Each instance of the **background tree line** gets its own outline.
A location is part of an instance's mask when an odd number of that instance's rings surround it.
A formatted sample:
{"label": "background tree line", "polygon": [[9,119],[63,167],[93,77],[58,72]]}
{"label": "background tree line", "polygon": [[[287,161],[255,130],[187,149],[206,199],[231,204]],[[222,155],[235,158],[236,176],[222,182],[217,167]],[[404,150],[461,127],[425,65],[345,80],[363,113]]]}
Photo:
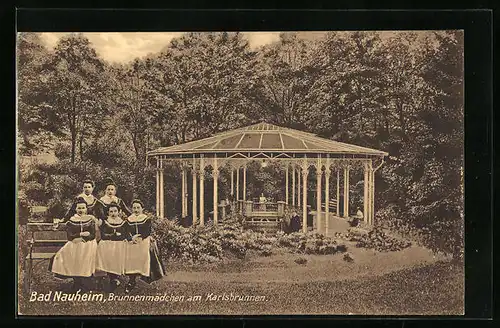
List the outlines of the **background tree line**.
{"label": "background tree line", "polygon": [[[312,132],[326,138],[388,151],[390,155],[376,180],[377,222],[400,232],[413,235],[434,249],[458,255],[463,249],[463,191],[462,187],[463,147],[463,33],[455,31],[380,33],[382,32],[328,32],[317,38],[307,38],[301,33],[281,33],[279,41],[253,50],[241,33],[187,33],[171,41],[161,52],[136,59],[127,64],[110,64],[98,55],[89,40],[81,34],[71,34],[61,38],[53,50],[46,48],[38,33],[18,33],[18,151],[26,158],[20,162],[19,195],[21,215],[30,204],[47,204],[55,217],[61,214],[79,188],[79,182],[88,175],[98,182],[111,175],[120,186],[119,193],[126,201],[139,195],[151,209],[154,204],[154,173],[147,167],[146,152],[157,147],[174,145],[245,125],[264,119],[270,123]],[[176,200],[178,173],[174,166],[166,172],[167,198]],[[33,163],[27,159],[51,149],[57,159],[51,163]]]}

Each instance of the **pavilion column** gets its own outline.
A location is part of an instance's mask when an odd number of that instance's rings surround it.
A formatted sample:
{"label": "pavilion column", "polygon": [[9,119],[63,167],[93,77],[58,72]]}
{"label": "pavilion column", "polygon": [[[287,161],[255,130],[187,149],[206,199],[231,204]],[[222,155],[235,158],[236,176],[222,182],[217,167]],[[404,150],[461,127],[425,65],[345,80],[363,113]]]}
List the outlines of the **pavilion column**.
{"label": "pavilion column", "polygon": [[188,212],[189,212],[188,208],[189,200],[188,183],[188,170],[186,166],[185,175],[185,184],[184,191],[185,189],[184,198],[184,208],[185,216],[188,216]]}
{"label": "pavilion column", "polygon": [[160,217],[160,171],[159,164],[157,165],[156,174],[156,216],[159,217]]}
{"label": "pavilion column", "polygon": [[317,232],[321,233],[322,229],[322,195],[321,191],[322,173],[321,166],[318,165],[316,171],[316,200],[317,200],[316,204],[316,208]]}
{"label": "pavilion column", "polygon": [[302,206],[303,212],[302,229],[304,233],[307,233],[307,184],[307,180],[309,171],[307,167],[304,167],[302,171],[302,181],[303,179],[302,188]]}
{"label": "pavilion column", "polygon": [[368,165],[369,164],[365,163],[364,168],[364,185],[363,206],[363,214],[365,223],[369,224],[370,219],[369,210],[369,178]]}
{"label": "pavilion column", "polygon": [[188,183],[189,179],[188,172],[186,169],[186,173],[185,190],[186,190],[185,197],[185,216],[188,216],[189,214],[189,208],[188,210],[189,204],[189,190]]}
{"label": "pavilion column", "polygon": [[199,206],[200,206],[199,210],[200,226],[204,226],[204,218],[205,220],[204,211],[204,183],[205,177],[204,172],[205,174],[205,169],[203,157],[200,160],[200,165],[199,180],[200,178],[199,184],[200,182],[199,191]]}
{"label": "pavilion column", "polygon": [[375,212],[374,207],[375,200],[374,202],[375,192],[375,174],[374,170],[370,167],[369,173],[370,179],[371,192],[370,199],[370,207],[369,211],[370,213],[370,225],[374,225],[374,216]]}
{"label": "pavilion column", "polygon": [[181,215],[183,219],[186,215],[186,170],[183,164],[182,169],[182,188],[181,204],[182,206]]}
{"label": "pavilion column", "polygon": [[240,183],[240,167],[238,167],[236,171],[236,201],[239,201],[240,197],[239,187]]}
{"label": "pavilion column", "polygon": [[340,169],[337,168],[336,188],[336,216],[339,217],[340,217],[340,211],[339,207],[340,203]]}
{"label": "pavilion column", "polygon": [[344,168],[344,211],[343,216],[346,218],[350,217],[349,216],[349,168],[348,166]]}
{"label": "pavilion column", "polygon": [[231,184],[230,195],[234,197],[234,171],[232,167],[231,169]]}
{"label": "pavilion column", "polygon": [[300,207],[301,205],[301,197],[300,199],[301,191],[301,170],[299,166],[297,169],[298,186],[297,187],[297,207]]}
{"label": "pavilion column", "polygon": [[160,161],[160,170],[159,174],[160,186],[159,195],[160,193],[160,217],[163,218],[165,217],[165,213],[164,194],[164,178],[163,163],[164,162]]}
{"label": "pavilion column", "polygon": [[295,203],[295,198],[296,186],[295,181],[296,169],[294,165],[292,168],[292,206],[295,206],[296,202]]}
{"label": "pavilion column", "polygon": [[329,196],[330,182],[330,176],[331,172],[329,168],[328,167],[325,171],[325,217],[324,215],[325,223],[325,235],[328,235],[329,225],[329,208],[330,210],[329,201],[330,194]]}
{"label": "pavilion column", "polygon": [[[218,184],[219,170],[215,163],[212,174],[213,176],[213,224],[217,226],[218,220]],[[215,158],[215,162],[216,164],[216,160]]]}
{"label": "pavilion column", "polygon": [[246,173],[247,169],[246,164],[243,168],[243,187],[242,185],[243,189],[243,200],[246,201]]}
{"label": "pavilion column", "polygon": [[285,191],[285,203],[288,204],[289,202],[289,171],[288,166],[287,164],[285,171],[285,176],[286,174],[285,181],[286,188]]}
{"label": "pavilion column", "polygon": [[196,165],[193,165],[192,174],[192,225],[195,226],[197,222],[197,200],[198,196],[197,187],[197,177],[198,173],[197,170]]}

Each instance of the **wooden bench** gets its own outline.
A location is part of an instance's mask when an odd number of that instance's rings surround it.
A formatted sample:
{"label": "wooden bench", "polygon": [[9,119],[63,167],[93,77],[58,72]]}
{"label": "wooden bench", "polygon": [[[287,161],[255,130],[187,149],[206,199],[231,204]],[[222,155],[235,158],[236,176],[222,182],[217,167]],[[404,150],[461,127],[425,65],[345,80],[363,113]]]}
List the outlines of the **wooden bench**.
{"label": "wooden bench", "polygon": [[34,268],[40,264],[50,260],[53,255],[67,242],[66,227],[65,223],[59,223],[57,227],[50,223],[27,223],[27,231],[31,234],[31,238],[28,242],[28,253],[24,260],[24,290],[28,296],[31,292],[32,275]]}

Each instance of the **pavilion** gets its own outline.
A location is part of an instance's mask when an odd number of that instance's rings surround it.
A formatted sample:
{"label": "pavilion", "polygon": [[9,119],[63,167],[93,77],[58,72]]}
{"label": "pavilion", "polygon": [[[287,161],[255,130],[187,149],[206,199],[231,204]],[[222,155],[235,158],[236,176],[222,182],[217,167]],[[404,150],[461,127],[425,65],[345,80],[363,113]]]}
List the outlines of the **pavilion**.
{"label": "pavilion", "polygon": [[[188,214],[188,196],[187,174],[192,174],[192,185],[191,190],[193,225],[199,224],[204,225],[205,215],[204,211],[205,169],[210,167],[213,180],[213,223],[217,225],[219,216],[218,177],[222,166],[228,166],[231,173],[231,188],[230,193],[237,201],[241,200],[246,201],[246,181],[247,163],[254,161],[274,161],[285,171],[285,204],[302,208],[303,231],[307,232],[307,189],[309,170],[313,168],[316,174],[316,229],[321,232],[323,228],[322,221],[327,223],[330,212],[330,175],[336,172],[336,216],[340,217],[339,209],[340,187],[340,172],[343,172],[343,218],[349,217],[349,176],[351,170],[364,170],[364,186],[363,207],[364,219],[367,224],[374,225],[374,205],[375,173],[382,165],[387,152],[339,142],[319,137],[314,134],[267,123],[258,123],[252,125],[217,134],[207,138],[168,147],[163,147],[147,152],[148,159],[154,158],[157,166],[156,187],[156,216],[165,217],[164,181],[163,177],[164,163],[168,161],[176,161],[180,163],[182,171],[182,217]],[[321,206],[323,196],[325,200],[324,213]],[[240,174],[243,180],[241,185]]]}

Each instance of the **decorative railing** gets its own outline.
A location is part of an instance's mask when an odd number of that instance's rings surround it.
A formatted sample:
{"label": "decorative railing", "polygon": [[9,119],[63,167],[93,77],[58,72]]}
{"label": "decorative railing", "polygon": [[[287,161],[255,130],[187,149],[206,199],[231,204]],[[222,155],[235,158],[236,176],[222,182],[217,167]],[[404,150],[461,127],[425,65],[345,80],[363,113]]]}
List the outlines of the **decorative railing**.
{"label": "decorative railing", "polygon": [[[329,203],[329,208],[331,212],[336,211],[337,205],[337,203],[335,199],[331,199]],[[326,207],[326,205],[324,202],[320,205],[322,206],[322,210],[324,211]]]}
{"label": "decorative railing", "polygon": [[285,202],[279,200],[277,203],[271,202],[256,203],[250,200],[242,202],[243,207],[242,210],[242,214],[247,217],[256,216],[274,216],[281,217],[284,215],[286,206]]}
{"label": "decorative railing", "polygon": [[278,212],[278,203],[270,202],[252,202],[252,212]]}

